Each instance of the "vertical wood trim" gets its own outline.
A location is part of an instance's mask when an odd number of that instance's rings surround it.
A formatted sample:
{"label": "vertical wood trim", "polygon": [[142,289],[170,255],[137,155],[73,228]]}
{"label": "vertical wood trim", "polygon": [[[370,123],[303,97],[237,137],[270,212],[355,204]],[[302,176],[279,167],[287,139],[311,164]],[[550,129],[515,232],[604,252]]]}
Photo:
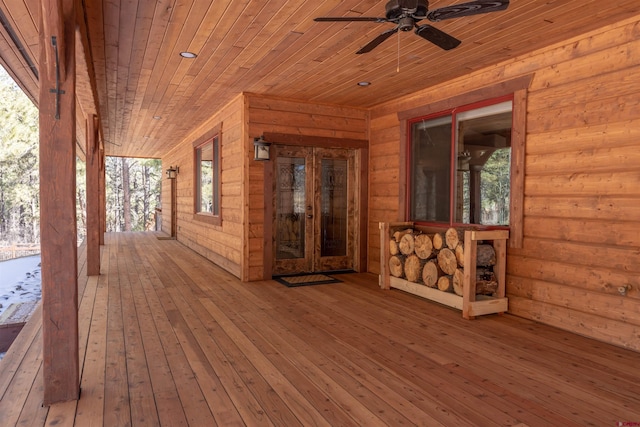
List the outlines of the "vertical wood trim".
{"label": "vertical wood trim", "polygon": [[390,229],[389,223],[383,222],[379,222],[380,238],[380,264],[379,268],[380,272],[379,279],[379,285],[381,289],[390,289],[390,280],[389,265]]}
{"label": "vertical wood trim", "polygon": [[471,313],[471,305],[470,303],[475,301],[475,285],[476,269],[477,247],[477,242],[473,238],[473,232],[467,229],[464,233],[464,266],[465,266],[463,274],[463,297],[462,314],[464,319],[472,319],[475,317]]}
{"label": "vertical wood trim", "polygon": [[170,219],[171,223],[170,236],[173,238],[177,238],[177,207],[178,209],[177,202],[177,177],[174,179],[169,179],[170,183],[171,191],[171,212]]}
{"label": "vertical wood trim", "polygon": [[[241,212],[242,224],[242,246],[240,264],[240,280],[245,281],[250,281],[250,265],[251,251],[250,240],[251,234],[249,221],[250,209],[250,198],[251,170],[252,166],[256,168],[259,167],[253,160],[253,138],[250,134],[250,128],[249,119],[250,115],[249,108],[249,99],[244,93],[242,96],[241,119],[241,137],[240,141],[242,154],[241,155],[242,162],[241,167],[242,184],[240,188]],[[262,248],[262,256],[266,256],[266,248]],[[266,205],[267,201],[265,199],[262,203]]]}
{"label": "vertical wood trim", "polygon": [[514,92],[512,115],[511,168],[511,186],[510,209],[510,235],[509,244],[511,248],[522,248],[523,243],[524,213],[524,193],[526,140],[527,90],[523,89]]}
{"label": "vertical wood trim", "polygon": [[94,276],[100,274],[100,234],[102,226],[101,224],[100,201],[101,197],[100,178],[100,155],[98,137],[97,117],[93,115],[86,119],[87,124],[86,135],[86,189],[87,241],[87,276]]}
{"label": "vertical wood trim", "polygon": [[106,230],[106,169],[104,148],[102,146],[100,149],[99,160],[100,170],[99,174],[100,208],[100,229],[99,240],[101,246],[105,244],[104,237]]}
{"label": "vertical wood trim", "polygon": [[273,165],[275,162],[275,158],[272,161],[262,162],[264,166],[264,181],[263,185],[264,203],[263,246],[264,244],[263,257],[263,280],[269,280],[272,278],[273,258],[273,244],[272,240],[273,236]]}
{"label": "vertical wood trim", "polygon": [[368,193],[368,177],[369,149],[359,149],[359,161],[357,167],[359,174],[359,180],[358,184],[360,192],[356,199],[359,201],[359,216],[357,219],[359,228],[358,237],[358,246],[357,250],[358,258],[356,271],[361,272],[369,271],[367,263],[368,257],[368,208],[369,204]]}
{"label": "vertical wood trim", "polygon": [[493,241],[494,248],[496,255],[496,263],[494,267],[494,271],[496,275],[498,282],[497,296],[500,298],[504,298],[506,293],[506,251],[507,253],[506,244],[506,240],[501,239],[497,239]]}
{"label": "vertical wood trim", "polygon": [[399,190],[398,197],[399,201],[398,206],[397,221],[403,222],[409,219],[408,211],[408,205],[407,201],[408,197],[407,191],[408,179],[407,173],[408,165],[407,151],[409,146],[407,129],[408,123],[407,119],[401,119],[400,124],[399,159],[399,167],[398,180]]}
{"label": "vertical wood trim", "polygon": [[[40,73],[39,112],[40,146],[40,183],[42,286],[42,316],[44,404],[79,399],[78,287],[77,274],[76,189],[75,64],[75,0],[63,0],[61,4],[41,0],[40,51],[39,69]],[[59,57],[59,62],[65,62],[66,78],[59,81],[59,89],[65,92],[59,95],[59,120],[55,119],[57,109],[56,94],[49,91],[57,87],[55,63],[50,63],[51,35],[64,34],[63,40],[56,40],[64,55]],[[64,26],[60,29],[61,22],[50,14],[50,7],[61,7],[60,12]]]}

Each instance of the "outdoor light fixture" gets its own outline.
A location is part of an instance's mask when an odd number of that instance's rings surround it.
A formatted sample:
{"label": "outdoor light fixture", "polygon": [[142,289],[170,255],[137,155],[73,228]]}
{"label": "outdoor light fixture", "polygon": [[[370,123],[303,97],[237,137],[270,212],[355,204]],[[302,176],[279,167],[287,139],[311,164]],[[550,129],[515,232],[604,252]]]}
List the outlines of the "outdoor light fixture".
{"label": "outdoor light fixture", "polygon": [[259,136],[261,137],[254,138],[254,160],[261,161],[266,161],[270,160],[270,147],[271,143],[264,141],[263,136]]}
{"label": "outdoor light fixture", "polygon": [[180,56],[184,58],[192,59],[197,57],[197,54],[187,51],[183,51],[185,52],[180,52]]}
{"label": "outdoor light fixture", "polygon": [[170,179],[176,179],[177,175],[179,172],[179,168],[177,165],[175,168],[172,166],[170,166],[166,171],[167,178]]}

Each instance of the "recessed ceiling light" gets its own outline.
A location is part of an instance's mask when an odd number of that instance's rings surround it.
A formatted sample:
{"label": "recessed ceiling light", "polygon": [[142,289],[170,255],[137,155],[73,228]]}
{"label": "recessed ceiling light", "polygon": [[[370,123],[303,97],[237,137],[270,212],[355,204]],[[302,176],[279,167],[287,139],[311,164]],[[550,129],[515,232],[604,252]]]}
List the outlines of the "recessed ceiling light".
{"label": "recessed ceiling light", "polygon": [[181,52],[180,55],[181,56],[184,58],[196,58],[197,56],[198,55],[192,52],[184,51],[186,52]]}
{"label": "recessed ceiling light", "polygon": [[359,86],[365,87],[370,85],[371,83],[367,81],[361,81],[356,84]]}
{"label": "recessed ceiling light", "polygon": [[160,120],[162,117],[157,115],[152,117],[154,118],[152,119],[156,120]]}

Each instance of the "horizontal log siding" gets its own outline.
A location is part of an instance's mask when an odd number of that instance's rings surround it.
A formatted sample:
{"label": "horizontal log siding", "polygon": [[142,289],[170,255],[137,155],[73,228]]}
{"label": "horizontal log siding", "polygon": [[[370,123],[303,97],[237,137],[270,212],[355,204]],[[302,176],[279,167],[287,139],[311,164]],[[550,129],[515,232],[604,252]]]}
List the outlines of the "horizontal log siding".
{"label": "horizontal log siding", "polygon": [[[252,143],[253,138],[268,132],[318,137],[367,140],[368,116],[367,110],[331,105],[315,104],[247,94],[249,134],[248,143]],[[265,167],[272,167],[272,162],[258,162],[250,160],[249,165],[247,193],[248,213],[248,245],[246,273],[248,280],[262,280],[265,274],[264,243],[265,226],[264,221],[265,210],[264,181]],[[251,160],[253,156],[253,148],[250,146]]]}
{"label": "horizontal log siding", "polygon": [[[245,155],[243,144],[243,97],[239,96],[223,109],[211,117],[209,121],[195,132],[188,136],[162,159],[165,170],[169,165],[180,166],[180,171],[177,180],[177,240],[236,276],[242,279],[244,209],[242,201],[243,159]],[[194,170],[195,164],[193,143],[220,124],[222,122],[221,156],[221,203],[222,225],[218,226],[194,219]],[[163,215],[163,231],[170,232],[170,184],[166,177],[163,181],[162,201]]]}
{"label": "horizontal log siding", "polygon": [[[524,216],[524,241],[522,249],[509,249],[507,262],[509,311],[517,315],[635,350],[640,350],[640,165],[640,35],[640,15],[631,19],[555,46],[473,73],[468,76],[374,108],[371,113],[369,252],[370,272],[379,273],[378,221],[396,221],[403,217],[398,211],[399,185],[404,165],[398,164],[400,131],[396,113],[458,95],[505,80],[533,73],[534,77],[528,92]],[[626,296],[621,295],[618,288],[631,286]]]}

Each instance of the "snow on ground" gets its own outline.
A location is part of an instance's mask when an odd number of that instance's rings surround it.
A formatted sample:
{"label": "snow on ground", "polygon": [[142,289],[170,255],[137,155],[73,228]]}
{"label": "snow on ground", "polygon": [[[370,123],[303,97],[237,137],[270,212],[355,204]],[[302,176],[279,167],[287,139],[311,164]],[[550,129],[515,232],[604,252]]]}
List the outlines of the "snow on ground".
{"label": "snow on ground", "polygon": [[[0,315],[13,303],[32,301],[36,301],[41,299],[41,281],[40,254],[33,256],[25,257],[4,261],[0,261]],[[4,354],[0,353],[0,360]]]}

